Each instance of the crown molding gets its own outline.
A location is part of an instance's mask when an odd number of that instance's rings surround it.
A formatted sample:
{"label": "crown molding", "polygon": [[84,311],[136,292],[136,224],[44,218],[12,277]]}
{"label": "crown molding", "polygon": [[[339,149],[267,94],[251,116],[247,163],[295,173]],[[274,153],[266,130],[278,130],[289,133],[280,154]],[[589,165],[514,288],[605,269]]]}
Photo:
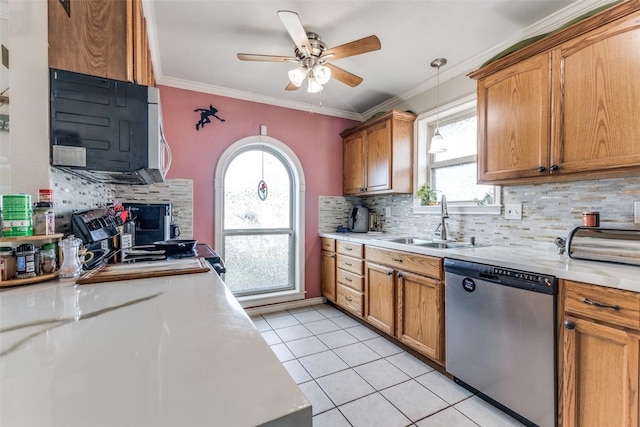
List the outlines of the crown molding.
{"label": "crown molding", "polygon": [[157,84],[182,89],[211,94],[232,98],[275,106],[330,116],[360,121],[362,121],[362,115],[357,113],[341,110],[328,108],[306,103],[288,101],[278,98],[260,95],[250,92],[238,90],[187,80],[166,76],[162,76],[156,79]]}

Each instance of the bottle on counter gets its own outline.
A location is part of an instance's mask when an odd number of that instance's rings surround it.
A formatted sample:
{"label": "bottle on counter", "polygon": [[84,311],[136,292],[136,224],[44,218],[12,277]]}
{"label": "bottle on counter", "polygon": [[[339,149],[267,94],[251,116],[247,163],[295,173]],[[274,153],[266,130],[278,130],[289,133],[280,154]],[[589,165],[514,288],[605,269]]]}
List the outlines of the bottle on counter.
{"label": "bottle on counter", "polygon": [[35,235],[49,235],[55,233],[55,216],[52,202],[38,202],[34,204],[33,211],[33,231]]}

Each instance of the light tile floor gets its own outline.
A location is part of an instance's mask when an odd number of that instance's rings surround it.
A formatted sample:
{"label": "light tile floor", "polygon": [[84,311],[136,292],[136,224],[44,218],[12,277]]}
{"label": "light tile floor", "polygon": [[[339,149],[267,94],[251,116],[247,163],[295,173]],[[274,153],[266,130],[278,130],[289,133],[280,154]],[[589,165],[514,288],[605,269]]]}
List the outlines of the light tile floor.
{"label": "light tile floor", "polygon": [[314,427],[374,427],[378,426],[395,427],[415,426],[420,427],[481,427],[523,426],[518,421],[459,386],[440,373],[372,330],[333,307],[327,304],[251,317],[254,324],[312,404]]}

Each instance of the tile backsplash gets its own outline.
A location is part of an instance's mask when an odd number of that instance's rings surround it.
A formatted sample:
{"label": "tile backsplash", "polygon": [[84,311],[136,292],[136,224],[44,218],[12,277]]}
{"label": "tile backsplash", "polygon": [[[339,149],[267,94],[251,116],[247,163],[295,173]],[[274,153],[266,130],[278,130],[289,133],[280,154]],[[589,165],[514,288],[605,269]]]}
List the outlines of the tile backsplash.
{"label": "tile backsplash", "polygon": [[[510,186],[502,187],[502,204],[522,203],[522,220],[506,220],[503,213],[499,215],[450,214],[447,225],[450,238],[464,240],[475,237],[477,242],[503,246],[524,246],[547,250],[555,250],[554,238],[566,237],[572,229],[582,224],[582,211],[600,211],[600,226],[604,228],[640,228],[638,224],[633,224],[633,202],[640,199],[640,177],[631,177],[543,184]],[[384,233],[420,236],[435,238],[434,232],[440,222],[439,214],[413,213],[413,195],[389,195],[356,197],[322,196],[319,201],[319,231],[334,232],[338,225],[347,225],[347,220],[352,207],[358,205],[366,206],[371,211],[384,214],[386,207],[390,207],[392,215],[384,221],[383,229]]]}
{"label": "tile backsplash", "polygon": [[116,200],[121,203],[126,202],[153,203],[172,203],[174,222],[180,226],[181,238],[191,239],[193,235],[193,184],[191,179],[167,179],[164,183],[148,185],[120,185],[100,183],[95,183],[61,169],[51,167],[50,172],[50,185],[54,192],[53,196],[55,204],[56,231],[67,234],[72,232],[71,221],[71,213],[104,206]]}

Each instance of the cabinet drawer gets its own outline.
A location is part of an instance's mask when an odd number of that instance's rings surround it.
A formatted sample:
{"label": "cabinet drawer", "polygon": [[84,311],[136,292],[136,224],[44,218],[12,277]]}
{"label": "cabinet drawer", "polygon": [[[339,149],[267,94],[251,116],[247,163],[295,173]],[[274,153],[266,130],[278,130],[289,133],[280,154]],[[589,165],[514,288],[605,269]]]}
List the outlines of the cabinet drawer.
{"label": "cabinet drawer", "polygon": [[337,241],[337,251],[338,253],[358,258],[363,258],[363,245],[361,244],[342,241]]}
{"label": "cabinet drawer", "polygon": [[355,274],[338,268],[337,273],[337,282],[342,285],[349,287],[359,292],[363,292],[364,288],[364,278],[360,275]]}
{"label": "cabinet drawer", "polygon": [[363,300],[362,293],[356,291],[350,288],[337,284],[337,296],[336,303],[342,307],[352,312],[362,318],[363,312]]}
{"label": "cabinet drawer", "polygon": [[397,269],[416,273],[438,279],[443,279],[443,258],[422,255],[405,252],[384,249],[368,246],[366,248],[366,260],[388,266]]}
{"label": "cabinet drawer", "polygon": [[327,238],[321,238],[321,250],[329,251],[331,252],[335,252],[335,247],[336,247],[335,243],[335,239]]}
{"label": "cabinet drawer", "polygon": [[337,259],[337,268],[345,270],[359,275],[363,275],[364,270],[363,269],[363,260],[354,258],[348,256],[342,255],[338,252]]}
{"label": "cabinet drawer", "polygon": [[[564,312],[582,316],[624,327],[640,330],[640,294],[634,292],[609,288],[570,281],[564,281],[565,287]],[[595,303],[605,305],[610,307],[603,307],[593,304]],[[619,309],[608,308],[616,305]]]}

